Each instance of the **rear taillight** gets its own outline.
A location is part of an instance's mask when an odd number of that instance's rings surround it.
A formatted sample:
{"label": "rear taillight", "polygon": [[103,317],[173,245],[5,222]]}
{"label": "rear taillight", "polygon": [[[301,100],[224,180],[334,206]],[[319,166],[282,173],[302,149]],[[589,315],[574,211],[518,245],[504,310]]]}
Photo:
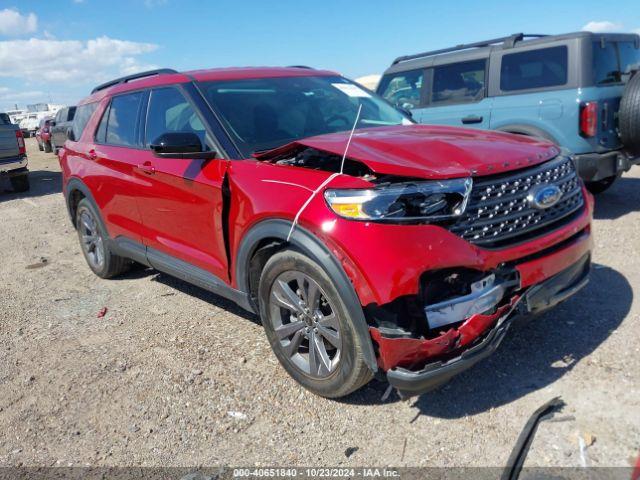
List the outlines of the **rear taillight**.
{"label": "rear taillight", "polygon": [[23,134],[21,130],[17,130],[16,133],[17,142],[19,149],[19,154],[21,155],[25,155],[26,153],[26,148]]}
{"label": "rear taillight", "polygon": [[580,132],[583,137],[593,137],[597,134],[598,114],[598,102],[587,102],[581,106],[580,115]]}

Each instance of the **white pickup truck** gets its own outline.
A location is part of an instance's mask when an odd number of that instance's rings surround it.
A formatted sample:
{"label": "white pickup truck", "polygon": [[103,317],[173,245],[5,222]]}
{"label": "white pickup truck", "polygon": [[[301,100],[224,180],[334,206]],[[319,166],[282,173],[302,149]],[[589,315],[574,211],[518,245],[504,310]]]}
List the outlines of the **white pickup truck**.
{"label": "white pickup truck", "polygon": [[18,192],[23,192],[29,190],[29,179],[28,174],[26,148],[23,134],[18,125],[12,124],[8,115],[4,113],[0,113],[0,177],[8,176],[14,190]]}

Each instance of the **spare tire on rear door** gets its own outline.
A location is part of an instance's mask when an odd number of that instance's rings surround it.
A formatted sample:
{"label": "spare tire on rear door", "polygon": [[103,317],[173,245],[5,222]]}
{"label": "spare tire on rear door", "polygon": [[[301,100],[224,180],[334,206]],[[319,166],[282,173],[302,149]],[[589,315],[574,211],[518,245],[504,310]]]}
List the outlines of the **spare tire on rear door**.
{"label": "spare tire on rear door", "polygon": [[640,155],[640,73],[636,72],[626,85],[619,109],[619,126],[621,139],[625,148],[636,154]]}

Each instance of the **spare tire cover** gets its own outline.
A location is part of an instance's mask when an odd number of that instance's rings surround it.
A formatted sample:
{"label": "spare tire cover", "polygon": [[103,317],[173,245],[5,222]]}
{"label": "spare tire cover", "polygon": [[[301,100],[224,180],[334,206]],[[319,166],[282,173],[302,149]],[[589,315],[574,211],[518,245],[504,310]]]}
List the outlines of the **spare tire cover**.
{"label": "spare tire cover", "polygon": [[626,86],[620,105],[619,114],[619,126],[621,139],[624,146],[635,153],[640,154],[640,73],[636,73],[629,81]]}

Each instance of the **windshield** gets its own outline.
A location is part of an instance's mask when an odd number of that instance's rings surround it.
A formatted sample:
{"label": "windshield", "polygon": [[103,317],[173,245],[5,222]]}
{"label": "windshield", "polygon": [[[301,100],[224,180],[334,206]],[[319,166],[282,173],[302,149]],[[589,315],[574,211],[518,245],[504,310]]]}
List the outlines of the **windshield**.
{"label": "windshield", "polygon": [[383,100],[342,77],[334,76],[300,77],[268,78],[205,82],[201,84],[208,100],[221,118],[228,131],[245,157],[249,157],[253,153],[271,149],[305,137],[350,130],[353,126],[360,104],[362,108],[357,127],[361,128],[407,124],[412,123],[408,118]]}

